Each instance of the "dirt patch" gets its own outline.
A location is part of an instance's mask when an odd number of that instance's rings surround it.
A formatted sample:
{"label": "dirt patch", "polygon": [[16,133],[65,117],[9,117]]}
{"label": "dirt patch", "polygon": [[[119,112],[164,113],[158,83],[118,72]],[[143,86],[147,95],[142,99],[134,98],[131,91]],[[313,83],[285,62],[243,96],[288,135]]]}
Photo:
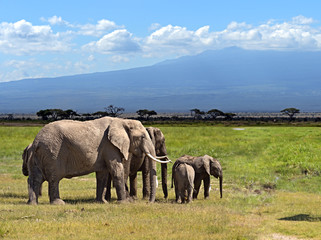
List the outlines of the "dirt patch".
{"label": "dirt patch", "polygon": [[289,236],[283,235],[276,233],[272,234],[268,236],[265,236],[259,239],[262,240],[304,240],[306,239],[298,238],[293,236]]}

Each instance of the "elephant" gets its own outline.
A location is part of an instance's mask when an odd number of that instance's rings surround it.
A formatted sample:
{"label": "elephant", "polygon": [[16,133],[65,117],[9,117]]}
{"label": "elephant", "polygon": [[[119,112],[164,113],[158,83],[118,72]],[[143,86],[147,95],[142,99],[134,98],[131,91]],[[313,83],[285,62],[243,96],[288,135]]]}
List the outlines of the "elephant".
{"label": "elephant", "polygon": [[[165,142],[165,138],[163,134],[159,128],[151,127],[147,127],[146,129],[155,147],[156,155],[159,156],[166,156],[167,152]],[[143,187],[143,198],[147,198],[149,195],[150,184],[149,177],[149,169],[148,165],[149,163],[148,159],[145,158],[142,167],[138,170],[142,171]],[[167,163],[163,163],[162,162],[161,167],[162,187],[165,200],[168,196],[167,183]],[[135,197],[137,197],[137,172],[134,171],[133,174],[130,174],[130,196]]]}
{"label": "elephant", "polygon": [[[159,128],[151,127],[147,127],[146,129],[152,141],[155,148],[156,154],[158,156],[166,156],[167,152],[165,142],[165,138],[163,134]],[[138,171],[142,171],[143,189],[143,199],[147,198],[150,194],[149,167],[149,160],[145,157],[144,161],[141,167]],[[133,171],[131,167],[129,176],[130,184],[130,190],[129,194],[132,198],[137,199],[137,171]],[[167,163],[161,163],[162,188],[165,200],[168,196],[167,181]],[[107,181],[106,198],[107,202],[111,200],[111,180],[110,175]]]}
{"label": "elephant", "polygon": [[218,160],[213,158],[213,157],[206,155],[197,157],[188,155],[184,155],[177,159],[177,160],[174,164],[173,169],[176,164],[185,163],[189,164],[190,165],[194,168],[195,173],[194,186],[195,190],[193,194],[193,198],[196,199],[198,195],[201,183],[203,180],[204,186],[204,197],[205,199],[209,198],[210,182],[210,175],[212,175],[216,178],[219,178],[220,194],[220,198],[224,197],[223,196],[222,190],[223,174],[221,165]]}
{"label": "elephant", "polygon": [[188,164],[183,162],[179,162],[178,164],[174,164],[172,170],[172,180],[174,180],[175,189],[176,201],[178,204],[179,202],[183,203],[188,202],[186,203],[192,202],[193,198],[193,184],[195,176],[195,172],[192,166]]}
{"label": "elephant", "polygon": [[119,202],[126,202],[126,196],[124,179],[128,177],[130,167],[133,171],[137,171],[141,166],[145,157],[148,155],[151,187],[149,201],[154,203],[156,190],[156,162],[164,163],[169,161],[161,161],[156,158],[155,149],[147,131],[140,121],[109,117],[103,117],[103,118],[81,122],[72,120],[62,120],[47,124],[41,129],[35,138],[30,149],[30,153],[28,157],[27,164],[29,178],[28,179],[29,204],[38,204],[38,199],[40,187],[43,181],[48,181],[50,204],[64,204],[64,201],[60,198],[59,189],[59,183],[61,179],[74,177],[88,174],[92,172],[96,172],[96,200],[100,202],[105,202],[104,195],[104,189],[106,185],[107,173],[111,174],[117,194],[117,198]]}

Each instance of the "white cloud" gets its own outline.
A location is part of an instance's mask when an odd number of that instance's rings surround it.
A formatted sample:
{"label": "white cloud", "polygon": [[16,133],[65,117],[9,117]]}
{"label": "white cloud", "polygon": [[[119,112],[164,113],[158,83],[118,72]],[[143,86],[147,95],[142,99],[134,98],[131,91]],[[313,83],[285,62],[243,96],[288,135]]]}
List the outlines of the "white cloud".
{"label": "white cloud", "polygon": [[97,37],[101,36],[107,32],[111,31],[118,28],[123,28],[122,26],[118,26],[115,22],[104,19],[97,21],[97,24],[92,24],[78,25],[74,27],[80,28],[79,29],[78,34],[83,35],[91,36],[95,36]]}
{"label": "white cloud", "polygon": [[129,62],[130,60],[129,58],[124,56],[119,55],[115,55],[111,57],[112,62],[114,63]]}
{"label": "white cloud", "polygon": [[227,26],[225,30],[217,32],[211,32],[209,26],[205,26],[200,28],[195,31],[189,30],[185,27],[168,25],[155,31],[145,38],[143,47],[145,56],[150,57],[169,55],[173,55],[180,56],[186,54],[192,54],[211,49],[217,49],[234,46],[250,49],[256,49],[260,50],[269,49],[290,50],[294,49],[307,50],[321,50],[321,29],[311,26],[311,24],[317,22],[311,18],[307,18],[303,16],[296,16],[291,21],[278,23],[276,20],[270,20],[260,25],[256,26],[251,25],[244,22],[232,22]]}
{"label": "white cloud", "polygon": [[59,17],[55,15],[47,19],[45,18],[41,18],[43,22],[48,22],[49,24],[53,26],[57,25],[64,26],[68,28],[70,33],[75,33],[79,35],[90,36],[99,37],[113,30],[118,29],[125,28],[122,26],[118,26],[115,22],[105,19],[98,20],[96,24],[86,23],[88,24],[73,24],[65,20],[60,16]]}
{"label": "white cloud", "polygon": [[49,18],[48,19],[47,21],[52,25],[60,25],[73,26],[70,23],[64,20],[63,20],[61,16],[57,17],[58,16],[54,16]]}
{"label": "white cloud", "polygon": [[161,25],[158,23],[154,23],[150,25],[152,26],[149,27],[149,31],[154,31],[159,29],[160,27],[161,29]]}
{"label": "white cloud", "polygon": [[294,17],[292,19],[293,24],[311,24],[315,22],[312,18],[307,18],[301,15]]}
{"label": "white cloud", "polygon": [[207,47],[215,42],[215,38],[209,32],[209,26],[202,27],[195,31],[188,30],[184,27],[168,25],[154,32],[144,40],[144,52],[146,56],[157,56],[169,54],[173,54],[180,55],[193,53],[198,52],[202,49]]}
{"label": "white cloud", "polygon": [[0,25],[0,52],[7,54],[21,55],[24,54],[33,54],[45,51],[66,51],[68,48],[68,44],[60,38],[59,34],[54,34],[50,26],[44,25],[37,26],[33,26],[31,23],[24,20],[20,20],[20,21],[13,23],[2,22]]}
{"label": "white cloud", "polygon": [[140,51],[140,47],[137,41],[133,38],[131,33],[124,29],[120,29],[122,30],[116,30],[110,33],[103,36],[100,40],[96,41],[94,41],[84,46],[83,49],[85,49],[93,52],[97,52],[102,54],[123,53],[127,53],[136,52]]}
{"label": "white cloud", "polygon": [[[30,77],[66,75],[89,71],[98,70],[97,66],[107,66],[98,62],[99,54],[108,54],[110,63],[127,63],[126,66],[136,67],[128,63],[133,59],[143,60],[139,57],[147,57],[154,58],[153,61],[193,54],[212,49],[218,49],[233,46],[249,49],[263,50],[267,49],[284,50],[321,50],[321,29],[319,22],[314,19],[299,15],[287,21],[283,22],[272,19],[258,25],[249,24],[245,22],[230,22],[223,31],[212,31],[209,25],[202,26],[197,29],[189,29],[183,26],[168,25],[163,27],[156,23],[151,25],[150,34],[142,38],[138,38],[123,26],[119,26],[113,21],[102,19],[93,24],[72,24],[58,16],[43,19],[48,25],[35,25],[25,20],[10,23],[6,22],[0,22],[0,56],[4,59],[15,59],[13,55],[23,55],[24,59],[34,59],[21,61],[16,60],[8,61],[4,64],[0,62],[0,81],[13,80]],[[21,60],[20,56],[15,58]]]}
{"label": "white cloud", "polygon": [[[1,71],[0,77],[1,81],[8,81],[12,80],[23,79],[33,77],[41,77],[37,71],[41,68],[41,64],[37,63],[34,59],[30,59],[28,60],[13,60],[5,61],[4,63],[0,64],[0,73]],[[3,69],[7,69],[4,72]]]}

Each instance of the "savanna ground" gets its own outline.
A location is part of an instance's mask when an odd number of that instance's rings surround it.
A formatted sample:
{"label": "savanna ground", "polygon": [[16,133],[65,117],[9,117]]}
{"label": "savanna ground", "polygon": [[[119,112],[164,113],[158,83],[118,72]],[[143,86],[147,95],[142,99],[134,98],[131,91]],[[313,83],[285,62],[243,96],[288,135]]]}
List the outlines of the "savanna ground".
{"label": "savanna ground", "polygon": [[[63,206],[50,206],[47,192],[47,183],[44,184],[43,193],[38,206],[27,206],[27,177],[23,176],[21,170],[21,155],[23,150],[34,138],[41,127],[24,127],[0,126],[0,238],[7,239],[167,239],[310,239],[321,239],[321,127],[245,127],[193,125],[158,125],[165,135],[169,158],[173,160],[184,154],[197,155],[207,154],[219,159],[223,167],[224,181],[223,198],[219,199],[218,180],[211,177],[212,189],[209,200],[204,200],[202,190],[199,199],[188,205],[174,204],[174,190],[169,188],[169,199],[164,201],[161,187],[157,189],[157,203],[151,204],[144,200],[126,204],[117,204],[115,191],[113,191],[113,201],[109,204],[98,204],[93,201],[95,197],[95,178],[94,174],[61,181],[60,188],[61,197],[68,203]],[[170,187],[171,164],[169,164],[169,179],[168,184]],[[141,185],[139,187],[139,199],[141,199]]]}

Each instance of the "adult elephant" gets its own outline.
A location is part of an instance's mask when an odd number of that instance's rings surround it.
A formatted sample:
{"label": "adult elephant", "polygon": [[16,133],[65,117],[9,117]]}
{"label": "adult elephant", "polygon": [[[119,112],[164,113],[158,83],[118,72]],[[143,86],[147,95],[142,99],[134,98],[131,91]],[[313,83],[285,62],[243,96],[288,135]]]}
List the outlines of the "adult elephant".
{"label": "adult elephant", "polygon": [[[142,171],[143,190],[143,198],[147,198],[150,194],[150,171],[149,164],[150,162],[146,156],[141,167],[137,170],[132,162],[129,175],[130,185],[129,195],[134,198],[137,198],[137,171]],[[155,148],[156,156],[167,156],[167,151],[165,142],[165,138],[163,134],[159,128],[151,127],[147,127],[146,129],[150,137]],[[161,169],[162,187],[164,195],[164,199],[168,197],[167,178],[167,163],[161,163]],[[111,180],[110,175],[107,181],[106,198],[107,202],[111,200]]]}
{"label": "adult elephant", "polygon": [[222,168],[218,160],[217,160],[210,156],[206,155],[197,157],[188,155],[184,155],[179,158],[176,161],[173,166],[173,170],[177,164],[186,163],[193,167],[195,172],[194,187],[195,190],[193,194],[193,198],[197,198],[199,191],[201,183],[203,180],[204,188],[204,197],[205,199],[209,197],[210,183],[210,175],[212,175],[216,178],[219,178],[220,194],[221,199],[222,197],[222,187],[223,175]]}
{"label": "adult elephant", "polygon": [[[151,127],[146,128],[146,129],[155,147],[155,151],[157,156],[165,156],[167,155],[167,151],[165,142],[165,138],[163,134],[159,128]],[[145,159],[142,166],[138,171],[142,171],[143,189],[143,198],[147,198],[150,194],[150,180],[149,173],[150,175],[149,166],[149,162],[147,158],[145,158]],[[164,194],[164,198],[168,198],[167,179],[167,163],[163,163],[162,162],[161,167],[162,189]],[[130,196],[137,198],[137,171],[132,171],[131,169],[130,176]]]}
{"label": "adult elephant", "polygon": [[145,156],[149,156],[150,168],[150,175],[151,189],[149,201],[154,203],[156,188],[156,165],[155,161],[159,161],[156,156],[153,144],[145,128],[139,121],[122,119],[118,118],[105,117],[98,119],[84,122],[69,120],[63,120],[51,123],[43,127],[37,135],[31,146],[31,152],[27,162],[29,176],[28,180],[29,204],[38,204],[39,189],[43,181],[48,181],[49,187],[49,196],[51,204],[64,204],[64,201],[60,199],[59,188],[59,183],[61,179],[84,175],[92,172],[96,172],[97,187],[96,194],[96,200],[100,201],[104,201],[104,188],[106,184],[106,176],[109,172],[112,177],[114,185],[116,189],[118,201],[126,201],[126,196],[124,179],[128,178],[130,166],[134,166],[138,169],[142,164]]}

